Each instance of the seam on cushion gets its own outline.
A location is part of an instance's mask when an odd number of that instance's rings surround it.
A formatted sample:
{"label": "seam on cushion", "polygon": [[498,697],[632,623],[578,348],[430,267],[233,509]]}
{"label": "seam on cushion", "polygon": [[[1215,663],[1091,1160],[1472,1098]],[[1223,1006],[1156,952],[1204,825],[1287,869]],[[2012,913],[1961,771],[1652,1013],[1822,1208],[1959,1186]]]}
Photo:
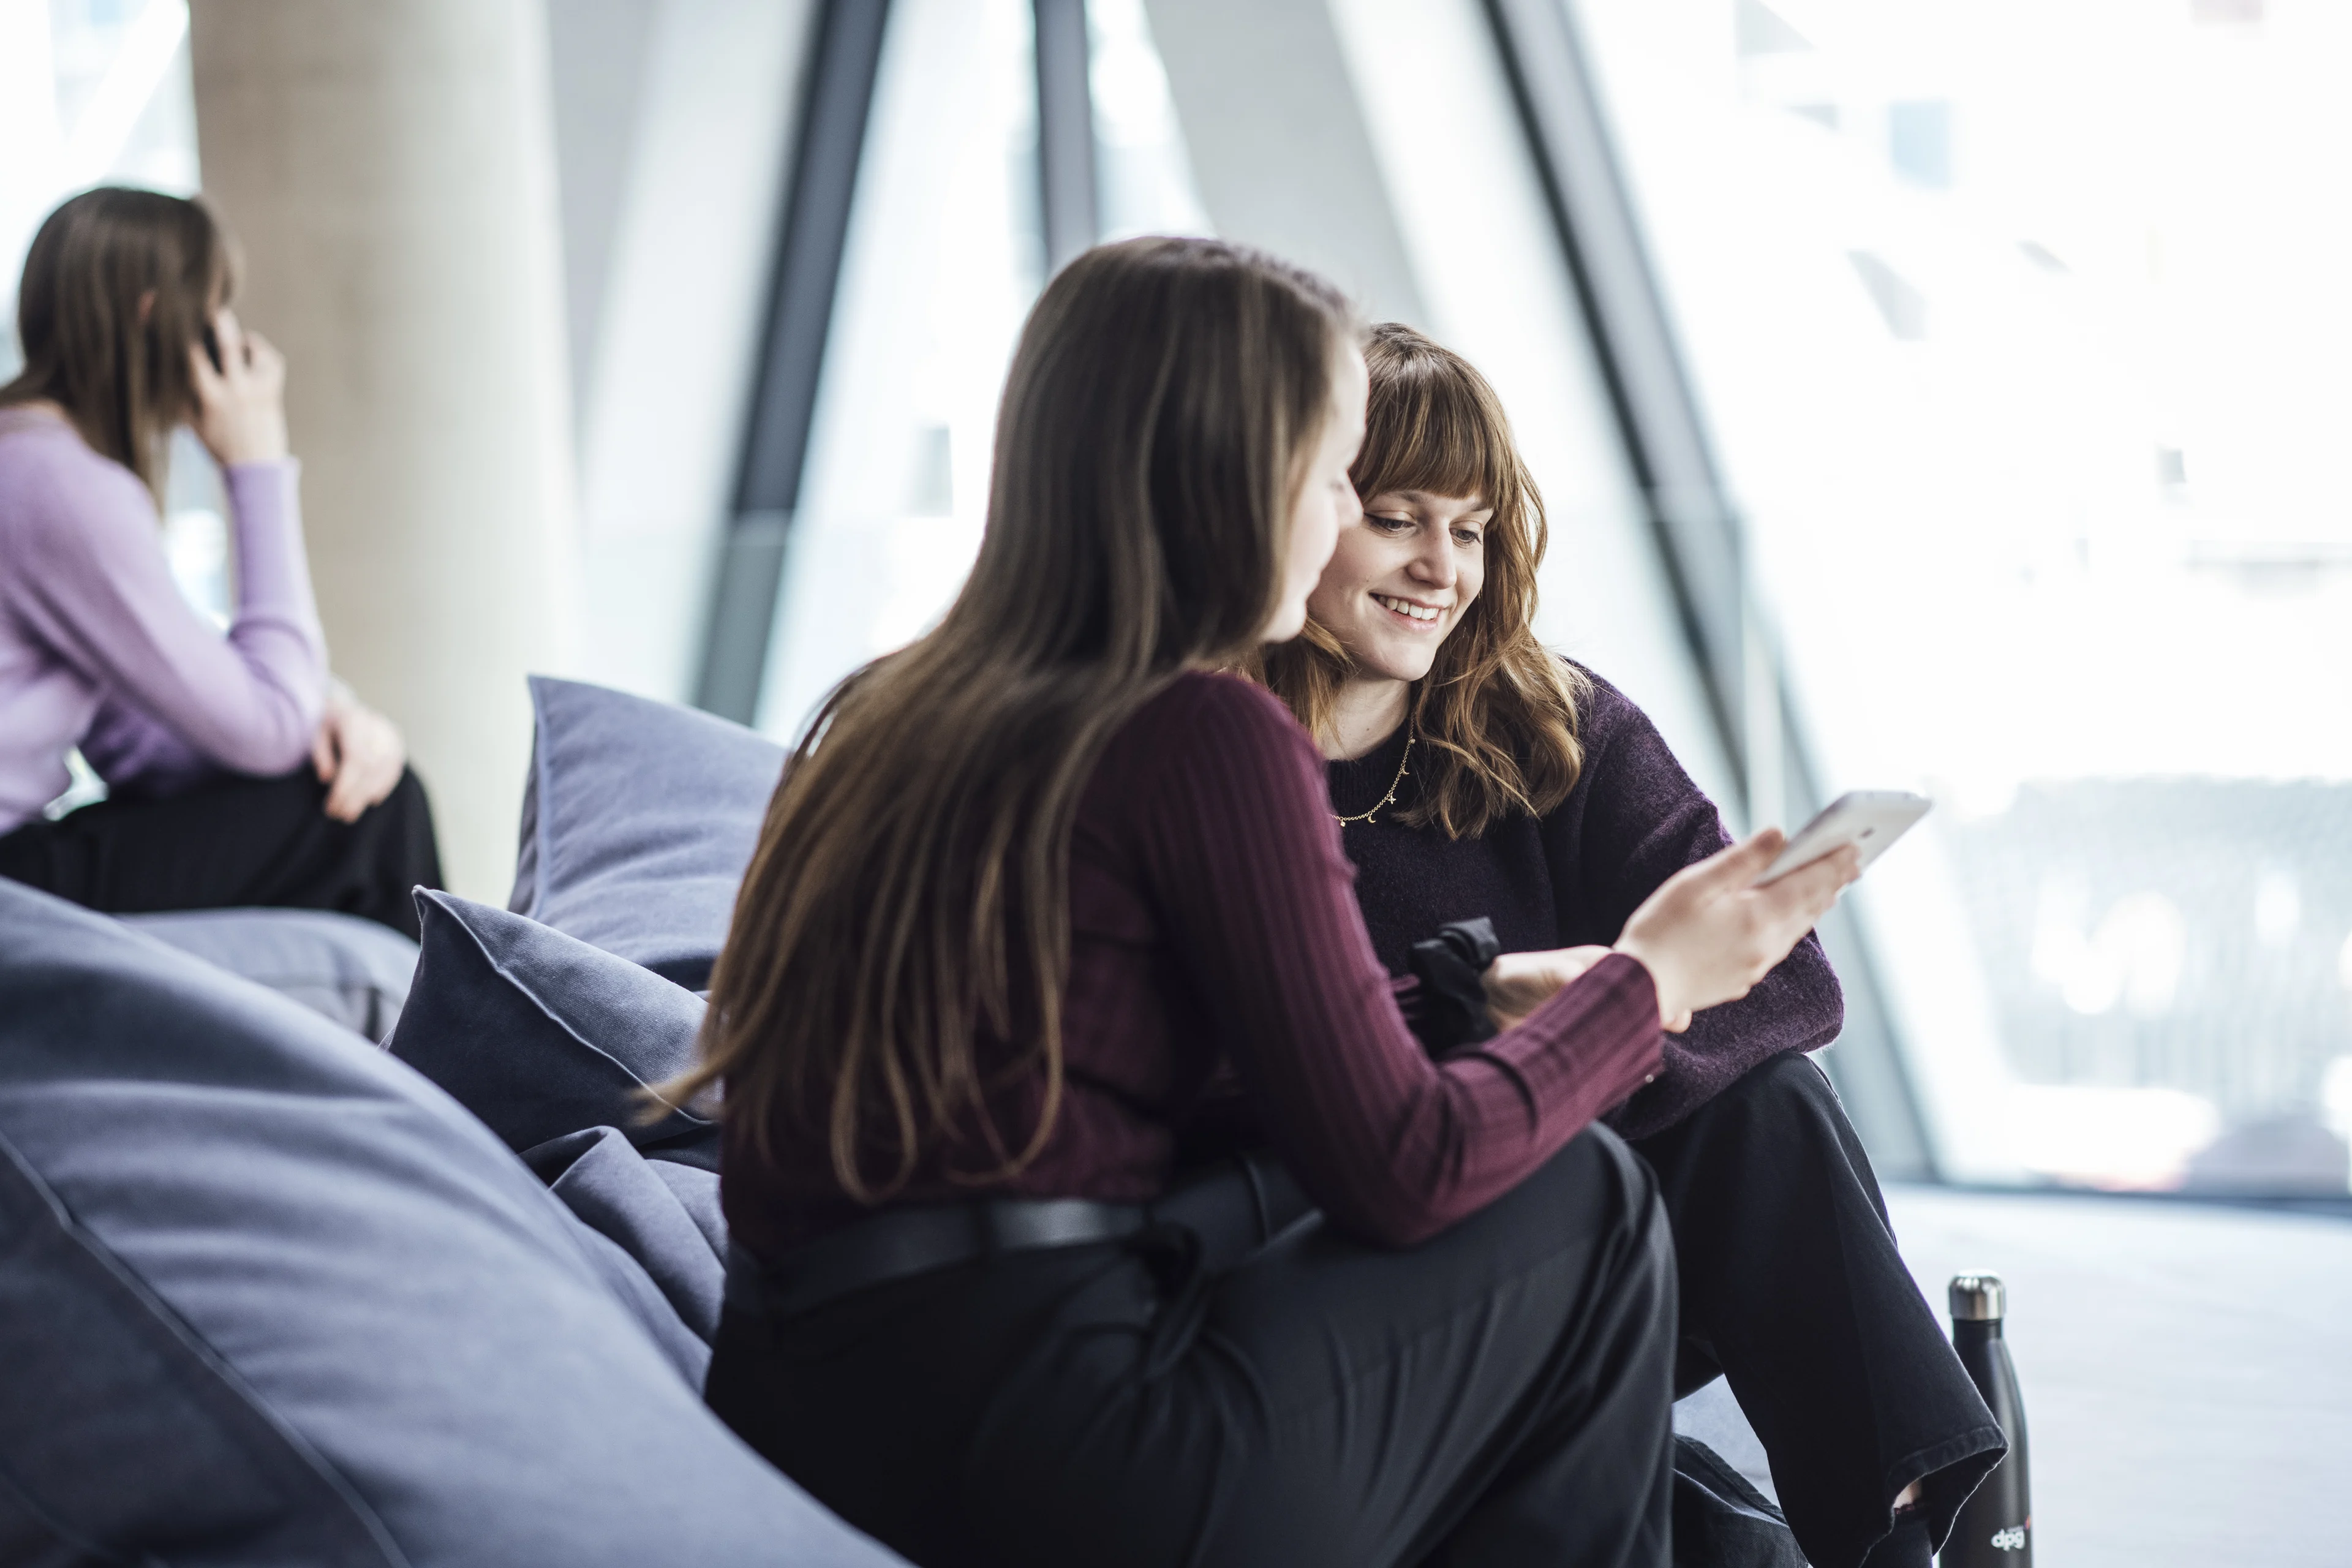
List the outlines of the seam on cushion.
{"label": "seam on cushion", "polygon": [[[643,1078],[625,1063],[581,1034],[565,1017],[557,1013],[525,978],[500,958],[493,954],[469,922],[460,919],[456,921],[490,970],[532,1004],[542,1016],[583,1048],[608,1062],[642,1087],[650,1088]],[[671,1113],[683,1118],[699,1128],[716,1124],[681,1107],[671,1106]]]}
{"label": "seam on cushion", "polygon": [[[116,1286],[126,1303],[155,1323],[185,1352],[197,1369],[208,1373],[283,1444],[296,1460],[313,1473],[341,1502],[391,1568],[410,1568],[410,1562],[379,1516],[339,1469],[250,1385],[221,1354],[97,1236],[80,1224],[62,1199],[6,1135],[0,1131],[0,1159],[47,1212],[54,1232],[93,1261]],[[47,1524],[47,1514],[35,1506],[34,1514]]]}

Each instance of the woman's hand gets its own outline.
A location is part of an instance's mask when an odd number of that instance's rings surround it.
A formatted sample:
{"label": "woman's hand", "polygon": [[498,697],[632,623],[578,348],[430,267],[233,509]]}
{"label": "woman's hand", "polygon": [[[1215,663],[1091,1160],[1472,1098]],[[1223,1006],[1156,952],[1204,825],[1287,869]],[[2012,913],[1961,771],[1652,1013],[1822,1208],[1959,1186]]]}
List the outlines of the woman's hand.
{"label": "woman's hand", "polygon": [[257,334],[246,331],[226,308],[214,318],[213,328],[222,361],[217,370],[202,342],[190,344],[192,383],[198,401],[192,426],[215,459],[225,467],[285,458],[289,449],[283,403],[285,363],[283,356]]}
{"label": "woman's hand", "polygon": [[312,761],[320,781],[331,786],[322,809],[333,820],[349,823],[387,797],[399,782],[405,766],[404,742],[399,730],[385,717],[362,704],[346,691],[339,690],[331,695],[313,741]]}
{"label": "woman's hand", "polygon": [[1612,951],[1602,946],[1590,945],[1564,949],[1499,954],[1482,975],[1490,1014],[1498,1030],[1514,1027],[1551,995],[1587,972]]}
{"label": "woman's hand", "polygon": [[1859,876],[1859,852],[1848,846],[1760,889],[1751,885],[1786,845],[1782,831],[1769,827],[1751,838],[1685,868],[1660,886],[1629,918],[1616,947],[1648,968],[1658,993],[1662,1026],[1673,1033],[1686,1028],[1695,1011],[1740,998],[1780,961],[1832,905],[1840,889]]}

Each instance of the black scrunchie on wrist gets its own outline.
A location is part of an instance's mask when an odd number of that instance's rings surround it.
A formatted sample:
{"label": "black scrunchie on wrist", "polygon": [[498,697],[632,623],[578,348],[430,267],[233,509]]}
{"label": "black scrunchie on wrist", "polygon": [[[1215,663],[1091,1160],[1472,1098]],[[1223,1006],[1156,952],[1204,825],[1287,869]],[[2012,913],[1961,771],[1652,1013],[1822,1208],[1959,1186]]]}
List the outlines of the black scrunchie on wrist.
{"label": "black scrunchie on wrist", "polygon": [[1478,917],[1444,924],[1435,937],[1414,943],[1410,950],[1409,965],[1421,985],[1416,1032],[1434,1055],[1488,1039],[1497,1033],[1489,1013],[1482,975],[1502,950],[1490,919]]}

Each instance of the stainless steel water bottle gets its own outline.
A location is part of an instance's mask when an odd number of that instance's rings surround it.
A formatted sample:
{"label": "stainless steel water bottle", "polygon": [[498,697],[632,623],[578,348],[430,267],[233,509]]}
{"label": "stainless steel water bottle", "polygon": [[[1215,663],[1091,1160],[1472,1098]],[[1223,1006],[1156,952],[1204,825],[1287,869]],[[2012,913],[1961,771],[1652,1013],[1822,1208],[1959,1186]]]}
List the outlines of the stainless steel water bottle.
{"label": "stainless steel water bottle", "polygon": [[1948,1285],[1954,1348],[2007,1437],[2008,1453],[1962,1507],[1938,1560],[1941,1568],[2032,1568],[2032,1519],[2026,1424],[2015,1371],[2004,1337],[2005,1289],[1998,1276],[1980,1272],[1957,1275]]}

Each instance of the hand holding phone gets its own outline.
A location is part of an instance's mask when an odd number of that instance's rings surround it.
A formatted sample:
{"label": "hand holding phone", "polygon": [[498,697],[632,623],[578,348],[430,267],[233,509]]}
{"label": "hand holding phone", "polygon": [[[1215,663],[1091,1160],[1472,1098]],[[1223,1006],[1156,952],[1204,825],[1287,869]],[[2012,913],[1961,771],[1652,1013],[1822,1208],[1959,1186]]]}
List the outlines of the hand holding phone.
{"label": "hand holding phone", "polygon": [[1615,947],[1646,967],[1656,989],[1662,1025],[1670,1033],[1686,1027],[1695,1011],[1741,998],[1778,963],[1832,905],[1840,889],[1860,873],[1857,853],[1851,846],[1835,846],[1764,888],[1756,882],[1789,842],[1778,828],[1769,828],[1679,871],[1656,889],[1629,918]]}
{"label": "hand holding phone", "polygon": [[1840,795],[1794,835],[1753,886],[1763,887],[1849,844],[1858,851],[1861,868],[1865,868],[1928,812],[1932,804],[1927,797],[1905,791],[1857,791]]}
{"label": "hand holding phone", "polygon": [[224,466],[281,459],[289,454],[283,400],[285,363],[281,355],[257,334],[244,331],[232,311],[223,308],[207,325],[204,340],[189,344],[191,382],[196,403],[190,424],[215,459]]}

